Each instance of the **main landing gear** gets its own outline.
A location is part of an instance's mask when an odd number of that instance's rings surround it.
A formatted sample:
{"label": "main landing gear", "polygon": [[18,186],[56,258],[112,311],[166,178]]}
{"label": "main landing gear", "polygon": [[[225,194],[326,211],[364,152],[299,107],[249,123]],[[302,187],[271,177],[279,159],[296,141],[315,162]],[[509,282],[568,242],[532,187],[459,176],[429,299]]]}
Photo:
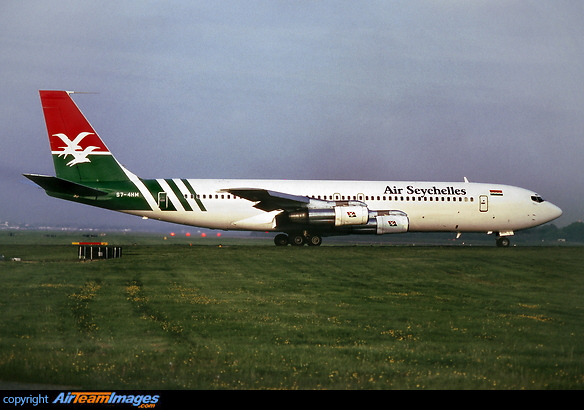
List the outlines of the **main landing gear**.
{"label": "main landing gear", "polygon": [[274,238],[274,242],[276,246],[286,246],[289,244],[293,246],[302,246],[306,244],[310,246],[320,246],[322,243],[322,237],[318,235],[311,235],[295,234],[289,235],[283,234],[279,234]]}

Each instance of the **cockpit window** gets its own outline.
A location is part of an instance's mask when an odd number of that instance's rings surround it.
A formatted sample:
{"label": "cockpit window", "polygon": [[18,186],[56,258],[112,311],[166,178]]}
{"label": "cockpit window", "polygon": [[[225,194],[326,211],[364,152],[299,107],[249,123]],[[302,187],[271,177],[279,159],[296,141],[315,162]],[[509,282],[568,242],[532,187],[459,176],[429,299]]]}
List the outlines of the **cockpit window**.
{"label": "cockpit window", "polygon": [[540,203],[544,202],[544,200],[541,196],[537,195],[533,195],[535,196],[531,196],[531,199],[535,202]]}

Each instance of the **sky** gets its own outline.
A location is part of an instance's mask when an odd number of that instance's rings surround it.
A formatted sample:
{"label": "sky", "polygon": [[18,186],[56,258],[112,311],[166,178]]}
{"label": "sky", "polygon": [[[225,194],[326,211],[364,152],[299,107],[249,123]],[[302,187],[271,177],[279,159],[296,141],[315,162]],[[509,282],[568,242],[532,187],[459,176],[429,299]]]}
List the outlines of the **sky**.
{"label": "sky", "polygon": [[457,181],[502,183],[531,189],[562,208],[565,214],[553,223],[561,227],[584,218],[584,3],[580,0],[386,0],[356,1],[334,0],[165,1],[3,0],[0,4],[0,221],[58,226],[104,226],[135,229],[161,223],[50,198],[22,177],[22,173],[54,174],[38,92],[41,88],[99,93],[73,95],[75,101],[119,161],[142,178],[242,178]]}

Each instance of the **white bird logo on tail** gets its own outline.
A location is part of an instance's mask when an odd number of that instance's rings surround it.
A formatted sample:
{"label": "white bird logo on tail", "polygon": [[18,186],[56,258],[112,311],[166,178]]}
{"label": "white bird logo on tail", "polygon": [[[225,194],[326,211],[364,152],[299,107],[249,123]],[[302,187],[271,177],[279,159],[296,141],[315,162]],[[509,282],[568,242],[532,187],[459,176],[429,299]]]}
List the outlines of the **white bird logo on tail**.
{"label": "white bird logo on tail", "polygon": [[73,159],[66,164],[71,167],[77,164],[82,163],[91,162],[87,157],[90,153],[100,147],[92,146],[87,146],[84,150],[78,145],[86,136],[94,134],[90,132],[81,132],[72,141],[68,138],[66,134],[61,133],[53,134],[55,136],[61,139],[66,145],[65,147],[58,147],[63,149],[63,151],[59,152],[59,157],[64,156],[65,158],[69,155],[73,155]]}

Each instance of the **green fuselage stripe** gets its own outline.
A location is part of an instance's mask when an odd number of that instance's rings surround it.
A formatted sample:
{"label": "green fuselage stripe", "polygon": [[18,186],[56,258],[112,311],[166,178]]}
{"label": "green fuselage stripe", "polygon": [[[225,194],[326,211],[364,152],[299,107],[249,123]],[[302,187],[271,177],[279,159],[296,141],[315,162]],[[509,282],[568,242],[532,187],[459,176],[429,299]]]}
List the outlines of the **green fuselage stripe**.
{"label": "green fuselage stripe", "polygon": [[[146,187],[154,197],[155,201],[159,202],[159,192],[166,192],[160,185],[157,180],[153,179],[146,179],[142,181]],[[161,211],[177,211],[172,202],[169,197],[166,204],[159,204]]]}
{"label": "green fuselage stripe", "polygon": [[165,181],[167,182],[178,199],[186,211],[192,211],[192,209],[188,202],[184,197],[184,195],[180,190],[176,184],[172,179],[166,179]]}
{"label": "green fuselage stripe", "polygon": [[206,209],[203,204],[200,200],[196,192],[187,179],[181,179],[195,200],[201,211],[206,212]]}

